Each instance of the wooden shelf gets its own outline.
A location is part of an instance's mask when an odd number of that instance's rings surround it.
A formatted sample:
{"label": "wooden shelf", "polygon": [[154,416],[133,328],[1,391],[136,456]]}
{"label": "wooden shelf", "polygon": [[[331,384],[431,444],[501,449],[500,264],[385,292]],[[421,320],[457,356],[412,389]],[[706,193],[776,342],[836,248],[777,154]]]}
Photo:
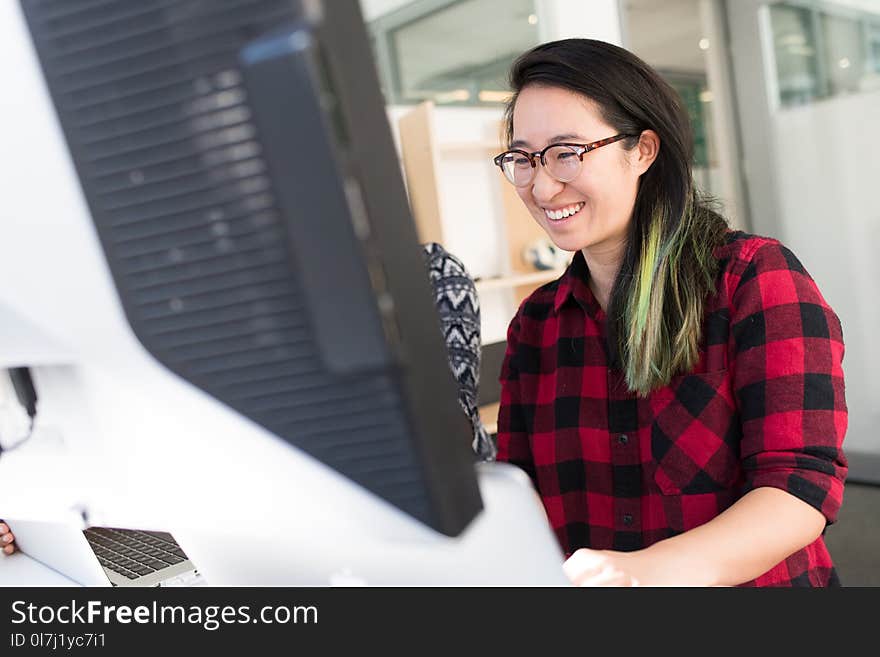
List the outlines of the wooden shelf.
{"label": "wooden shelf", "polygon": [[497,289],[502,289],[527,285],[543,284],[557,279],[564,273],[564,269],[555,270],[537,271],[532,273],[516,274],[502,277],[481,279],[475,282],[476,287],[478,292]]}
{"label": "wooden shelf", "polygon": [[[408,193],[420,242],[436,242],[448,247],[444,234],[444,226],[456,222],[459,227],[463,226],[461,217],[449,217],[448,200],[442,193],[441,175],[449,169],[440,165],[451,160],[467,160],[468,164],[480,162],[486,167],[494,169],[491,157],[504,150],[502,116],[498,113],[497,122],[481,119],[480,132],[473,132],[475,139],[466,139],[460,135],[454,140],[439,140],[435,123],[437,111],[432,102],[426,101],[407,112],[398,121],[401,149]],[[546,240],[547,236],[523,203],[515,188],[496,170],[492,174],[499,194],[492,194],[490,190],[467,187],[467,179],[453,178],[457,189],[447,189],[445,193],[479,193],[483,198],[489,197],[502,218],[496,234],[499,253],[499,270],[510,273],[477,281],[476,286],[480,292],[492,290],[510,290],[512,304],[505,299],[496,304],[496,312],[508,312],[511,317],[520,303],[536,288],[559,277],[563,271],[536,271],[523,255],[525,248],[539,240]],[[451,251],[456,255],[453,241]],[[513,305],[508,311],[501,308]]]}
{"label": "wooden shelf", "polygon": [[478,408],[481,422],[488,433],[493,434],[497,434],[497,421],[500,404],[500,402],[485,405]]}

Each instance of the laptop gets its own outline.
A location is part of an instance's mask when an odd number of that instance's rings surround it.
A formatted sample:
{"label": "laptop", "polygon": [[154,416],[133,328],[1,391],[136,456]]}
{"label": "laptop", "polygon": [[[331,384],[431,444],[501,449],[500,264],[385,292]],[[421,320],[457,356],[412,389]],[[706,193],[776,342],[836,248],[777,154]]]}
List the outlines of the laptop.
{"label": "laptop", "polygon": [[19,549],[25,554],[83,586],[104,586],[139,587],[204,585],[204,579],[170,533],[106,527],[82,527],[83,523],[75,513],[45,519],[5,517],[5,521],[13,531]]}

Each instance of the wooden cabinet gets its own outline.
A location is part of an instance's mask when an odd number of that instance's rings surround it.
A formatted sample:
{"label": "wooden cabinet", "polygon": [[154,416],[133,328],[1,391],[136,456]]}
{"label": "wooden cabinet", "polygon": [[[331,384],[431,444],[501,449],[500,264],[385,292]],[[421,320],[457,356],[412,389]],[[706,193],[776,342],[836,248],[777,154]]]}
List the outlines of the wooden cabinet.
{"label": "wooden cabinet", "polygon": [[[462,260],[475,279],[484,315],[484,323],[495,328],[484,332],[484,342],[498,340],[498,326],[506,326],[522,299],[539,286],[558,278],[562,270],[537,270],[522,257],[526,247],[547,237],[519,199],[514,187],[504,180],[491,158],[502,151],[501,110],[461,110],[457,108],[437,108],[430,102],[424,102],[402,115],[398,122],[401,152],[410,201],[421,241],[436,241]],[[471,240],[490,241],[482,251],[473,250]],[[461,209],[474,207],[474,214]]]}

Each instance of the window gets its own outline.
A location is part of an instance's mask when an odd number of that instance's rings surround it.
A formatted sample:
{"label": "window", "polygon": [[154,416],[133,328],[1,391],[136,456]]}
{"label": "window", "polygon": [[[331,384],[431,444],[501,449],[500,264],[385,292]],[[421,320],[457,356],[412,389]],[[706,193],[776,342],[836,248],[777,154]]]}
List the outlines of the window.
{"label": "window", "polygon": [[385,48],[386,57],[378,56],[388,103],[418,103],[429,99],[440,105],[497,105],[504,102],[508,95],[507,75],[510,65],[518,55],[538,43],[538,31],[534,0],[507,0],[502,4],[494,0],[418,0],[375,20],[370,25],[378,54]]}
{"label": "window", "polygon": [[826,95],[820,75],[818,48],[813,19],[813,12],[806,8],[783,5],[772,5],[770,11],[780,104],[784,106],[800,105]]}
{"label": "window", "polygon": [[835,95],[856,92],[861,89],[861,80],[865,72],[865,50],[862,25],[855,19],[822,14],[821,19],[824,46],[825,66],[827,72],[830,94]]}
{"label": "window", "polygon": [[880,74],[880,20],[876,23],[869,24],[868,29],[868,47],[869,61],[868,70],[875,74]]}
{"label": "window", "polygon": [[880,87],[880,16],[837,3],[800,0],[791,0],[770,6],[770,16],[780,104],[784,107],[812,102],[818,99],[865,91]]}

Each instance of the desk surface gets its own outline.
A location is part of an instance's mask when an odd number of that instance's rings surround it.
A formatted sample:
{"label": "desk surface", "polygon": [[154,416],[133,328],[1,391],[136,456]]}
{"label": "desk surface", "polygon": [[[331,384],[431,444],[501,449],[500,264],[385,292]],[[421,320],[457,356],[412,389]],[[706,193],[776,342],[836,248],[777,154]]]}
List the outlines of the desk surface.
{"label": "desk surface", "polygon": [[57,586],[74,587],[80,585],[21,552],[17,551],[12,555],[0,555],[0,586]]}

